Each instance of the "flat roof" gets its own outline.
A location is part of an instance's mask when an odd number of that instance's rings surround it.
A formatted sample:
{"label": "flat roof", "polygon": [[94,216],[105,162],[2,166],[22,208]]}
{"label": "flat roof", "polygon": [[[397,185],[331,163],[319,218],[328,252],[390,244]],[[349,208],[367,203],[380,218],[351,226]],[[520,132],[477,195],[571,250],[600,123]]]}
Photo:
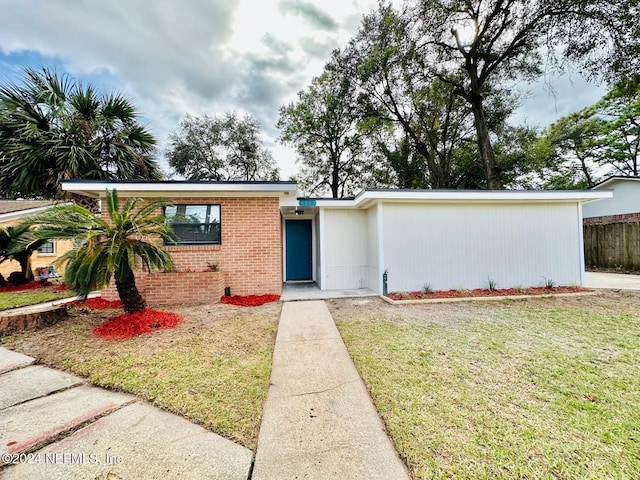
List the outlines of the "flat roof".
{"label": "flat roof", "polygon": [[591,187],[591,189],[601,189],[609,187],[610,185],[614,183],[627,181],[634,182],[640,181],[640,177],[632,176],[612,176],[604,180]]}
{"label": "flat roof", "polygon": [[297,183],[290,181],[205,181],[200,182],[188,181],[102,181],[80,180],[67,180],[62,182],[62,190],[94,198],[105,196],[105,191],[115,189],[119,192],[142,197],[164,197],[197,196],[205,197],[220,196],[259,196],[270,197],[295,196],[297,189]]}
{"label": "flat roof", "polygon": [[558,203],[562,202],[579,203],[584,203],[612,197],[614,193],[610,190],[468,190],[427,190],[405,189],[364,189],[353,199],[299,199],[299,204],[304,205],[305,200],[311,200],[316,207],[354,207],[365,208],[380,201],[402,203],[420,202],[437,203],[488,203],[503,202],[507,203],[532,202],[549,202]]}

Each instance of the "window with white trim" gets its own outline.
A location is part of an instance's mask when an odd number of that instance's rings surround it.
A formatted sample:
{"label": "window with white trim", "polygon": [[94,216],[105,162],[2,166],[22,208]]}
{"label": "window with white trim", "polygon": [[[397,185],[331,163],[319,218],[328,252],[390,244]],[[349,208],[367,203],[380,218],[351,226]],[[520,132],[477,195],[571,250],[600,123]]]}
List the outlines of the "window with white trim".
{"label": "window with white trim", "polygon": [[55,242],[52,240],[47,240],[45,243],[40,246],[37,250],[39,254],[50,255],[56,254],[55,253]]}

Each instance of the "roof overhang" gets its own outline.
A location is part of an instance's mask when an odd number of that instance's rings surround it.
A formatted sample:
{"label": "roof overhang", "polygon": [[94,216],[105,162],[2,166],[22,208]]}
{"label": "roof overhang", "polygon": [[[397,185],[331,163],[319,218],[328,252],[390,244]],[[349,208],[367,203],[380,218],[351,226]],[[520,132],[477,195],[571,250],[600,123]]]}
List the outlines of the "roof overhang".
{"label": "roof overhang", "polygon": [[52,208],[55,204],[45,206],[21,210],[0,214],[0,223],[25,218],[29,216],[37,214]]}
{"label": "roof overhang", "polygon": [[612,188],[614,184],[624,182],[640,182],[640,177],[620,176],[612,176],[591,187],[594,190],[599,190],[603,189]]}
{"label": "roof overhang", "polygon": [[122,195],[145,198],[208,197],[275,197],[282,198],[289,197],[295,201],[297,186],[296,182],[200,182],[178,181],[151,181],[147,182],[127,181],[114,181],[110,182],[69,180],[62,182],[62,190],[93,198],[105,197],[105,191],[115,189]]}
{"label": "roof overhang", "polygon": [[391,203],[584,203],[613,197],[613,192],[609,190],[568,190],[564,191],[544,190],[530,191],[526,190],[510,191],[506,190],[496,191],[467,190],[380,190],[367,189],[362,191],[353,199],[314,199],[314,206],[332,208],[366,208],[378,202]]}

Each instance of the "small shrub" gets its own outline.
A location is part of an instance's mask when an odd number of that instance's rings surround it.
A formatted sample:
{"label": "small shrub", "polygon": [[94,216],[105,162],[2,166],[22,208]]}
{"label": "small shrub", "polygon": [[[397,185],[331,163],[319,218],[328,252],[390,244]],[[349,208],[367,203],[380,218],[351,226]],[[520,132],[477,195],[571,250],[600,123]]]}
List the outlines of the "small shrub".
{"label": "small shrub", "polygon": [[431,284],[428,283],[423,286],[423,293],[427,295],[433,293],[434,291],[431,285]]}
{"label": "small shrub", "polygon": [[218,264],[217,262],[213,262],[211,263],[207,262],[207,271],[211,271],[216,272],[218,271]]}
{"label": "small shrub", "polygon": [[524,287],[521,285],[516,285],[514,288],[518,294],[523,294],[524,292]]}
{"label": "small shrub", "polygon": [[497,282],[489,277],[488,280],[488,287],[489,291],[493,291],[492,292],[497,290]]}
{"label": "small shrub", "polygon": [[549,278],[543,277],[544,281],[544,284],[545,288],[550,289],[552,289],[556,287],[557,286],[555,282],[553,280]]}
{"label": "small shrub", "polygon": [[462,285],[459,285],[455,287],[454,288],[458,295],[463,296],[469,295],[468,294],[472,291]]}

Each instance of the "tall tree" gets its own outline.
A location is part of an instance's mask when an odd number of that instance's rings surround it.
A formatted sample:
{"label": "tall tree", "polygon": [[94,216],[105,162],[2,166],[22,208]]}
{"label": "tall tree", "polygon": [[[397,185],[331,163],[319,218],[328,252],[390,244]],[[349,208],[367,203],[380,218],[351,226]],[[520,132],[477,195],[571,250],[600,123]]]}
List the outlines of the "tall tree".
{"label": "tall tree", "polygon": [[128,99],[119,94],[101,95],[91,86],[84,86],[67,76],[45,68],[39,71],[26,67],[22,83],[0,83],[0,196],[17,197],[65,198],[59,182],[69,179],[119,180],[124,179],[159,179],[163,176],[152,157],[155,147],[155,139],[138,120],[136,109]]}
{"label": "tall tree", "polygon": [[166,155],[170,165],[177,173],[184,176],[189,180],[211,180],[215,181],[236,180],[252,181],[257,180],[278,180],[279,173],[270,151],[265,148],[261,136],[261,127],[257,120],[248,115],[241,118],[235,112],[227,113],[221,117],[205,115],[201,117],[186,115],[181,122],[178,130],[170,135],[170,147]]}
{"label": "tall tree", "polygon": [[134,272],[138,266],[137,261],[148,271],[173,269],[173,263],[170,255],[158,241],[176,241],[175,235],[163,216],[157,213],[160,208],[169,205],[167,201],[158,200],[143,204],[141,199],[127,199],[123,204],[119,204],[117,190],[107,191],[106,200],[109,221],[104,220],[85,208],[75,205],[56,206],[29,219],[32,229],[29,234],[24,236],[23,242],[27,244],[44,239],[71,238],[77,240],[78,246],[58,259],[57,263],[66,264],[64,282],[84,298],[93,290],[105,287],[114,276],[117,290],[125,312],[131,313],[145,310],[145,303],[136,286]]}
{"label": "tall tree", "polygon": [[326,69],[321,75],[313,79],[311,85],[305,90],[299,92],[297,101],[281,108],[278,126],[282,131],[280,139],[283,143],[295,146],[298,154],[298,162],[303,164],[298,178],[303,189],[310,194],[317,193],[329,190],[332,197],[336,198],[350,195],[356,185],[361,184],[368,165],[363,155],[363,133],[357,128],[358,114],[358,106],[353,95],[353,87],[350,78],[342,73]]}
{"label": "tall tree", "polygon": [[607,167],[615,174],[629,175],[636,176],[640,175],[640,81],[634,84],[624,83],[618,84],[599,101],[592,110],[592,118],[600,120],[601,132],[600,144],[602,151],[598,161],[602,166]]}
{"label": "tall tree", "polygon": [[458,144],[471,134],[472,125],[469,121],[469,110],[449,85],[425,73],[411,40],[408,22],[387,6],[381,5],[378,10],[364,17],[360,31],[344,51],[335,53],[328,68],[338,71],[351,78],[359,93],[358,103],[365,106],[362,115],[367,122],[376,121],[381,125],[392,125],[403,132],[398,137],[405,137],[426,168],[424,172],[429,187],[436,188],[453,188],[456,182],[452,175],[453,152]]}
{"label": "tall tree", "polygon": [[456,93],[467,102],[473,113],[478,145],[488,188],[494,189],[503,187],[491,138],[486,102],[492,86],[516,79],[533,80],[540,77],[545,58],[560,69],[563,65],[563,59],[575,60],[594,73],[605,64],[605,73],[613,76],[617,72],[633,72],[639,60],[626,52],[638,50],[637,25],[638,1],[601,0],[462,0],[409,0],[403,13],[411,25],[412,40],[417,53],[423,56],[428,73],[451,85]]}

